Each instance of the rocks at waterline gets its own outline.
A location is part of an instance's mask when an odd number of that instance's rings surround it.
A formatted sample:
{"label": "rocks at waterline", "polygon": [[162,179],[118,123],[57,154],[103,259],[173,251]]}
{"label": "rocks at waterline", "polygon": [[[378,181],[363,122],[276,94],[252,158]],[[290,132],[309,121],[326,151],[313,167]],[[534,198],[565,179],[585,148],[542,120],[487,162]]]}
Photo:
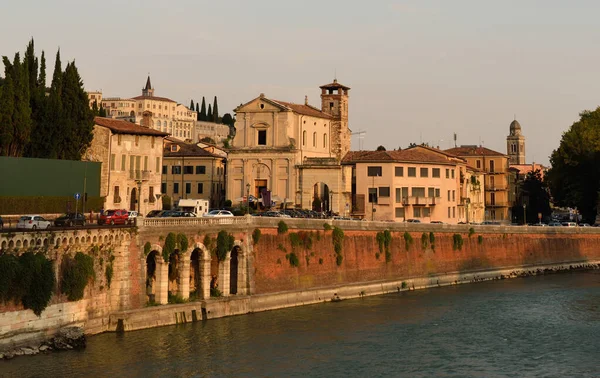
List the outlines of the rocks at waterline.
{"label": "rocks at waterline", "polygon": [[49,344],[56,350],[61,350],[82,349],[86,347],[86,338],[83,329],[80,327],[65,327],[67,328],[60,329],[54,338],[52,338]]}

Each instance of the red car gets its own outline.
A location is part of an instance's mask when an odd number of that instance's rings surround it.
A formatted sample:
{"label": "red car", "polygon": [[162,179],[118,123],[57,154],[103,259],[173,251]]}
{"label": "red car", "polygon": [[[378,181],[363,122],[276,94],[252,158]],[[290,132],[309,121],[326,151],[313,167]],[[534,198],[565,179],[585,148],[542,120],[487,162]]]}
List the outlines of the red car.
{"label": "red car", "polygon": [[98,223],[100,225],[108,224],[112,225],[119,224],[125,224],[129,223],[129,218],[128,211],[123,209],[118,209],[116,210],[106,210],[99,216]]}

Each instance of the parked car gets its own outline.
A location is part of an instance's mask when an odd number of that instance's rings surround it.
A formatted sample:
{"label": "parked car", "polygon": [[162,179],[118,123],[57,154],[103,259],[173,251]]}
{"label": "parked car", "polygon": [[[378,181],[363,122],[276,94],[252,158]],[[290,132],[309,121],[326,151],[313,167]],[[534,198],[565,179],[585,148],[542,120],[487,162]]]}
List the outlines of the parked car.
{"label": "parked car", "polygon": [[156,217],[164,210],[152,210],[146,215],[147,218],[151,218]]}
{"label": "parked car", "polygon": [[429,223],[433,224],[444,224],[444,222],[436,220],[434,220]]}
{"label": "parked car", "polygon": [[227,210],[213,210],[203,216],[207,217],[233,217],[233,213]]}
{"label": "parked car", "polygon": [[551,222],[547,225],[550,227],[561,227],[562,225],[561,223],[557,222],[553,221],[555,222]]}
{"label": "parked car", "polygon": [[532,224],[531,225],[531,226],[536,227],[548,227],[548,225],[544,223],[534,223]]}
{"label": "parked car", "polygon": [[138,212],[136,211],[129,211],[128,214],[128,223],[130,224],[134,224],[135,222],[135,218],[139,217],[138,216]]}
{"label": "parked car", "polygon": [[574,222],[563,222],[562,225],[564,227],[575,227],[578,225]]}
{"label": "parked car", "polygon": [[2,230],[4,226],[3,220],[1,216],[0,217],[0,230]]}
{"label": "parked car", "polygon": [[51,226],[51,222],[46,220],[42,217],[38,215],[28,215],[24,216],[21,216],[17,224],[17,229],[47,229]]}
{"label": "parked car", "polygon": [[579,227],[593,227],[591,226],[587,223],[581,223],[580,222]]}
{"label": "parked car", "polygon": [[86,222],[85,216],[80,213],[66,213],[57,218],[54,222],[54,225],[59,227],[64,226],[68,227],[75,226],[79,225],[84,226]]}
{"label": "parked car", "polygon": [[407,219],[406,222],[409,223],[420,223],[422,222],[418,219]]}
{"label": "parked car", "polygon": [[168,217],[196,217],[196,214],[192,212],[186,211],[173,211],[168,214]]}
{"label": "parked car", "polygon": [[111,210],[106,210],[99,216],[98,223],[100,225],[108,224],[112,225],[119,224],[127,224],[129,220],[129,215],[127,210],[121,209],[113,209]]}

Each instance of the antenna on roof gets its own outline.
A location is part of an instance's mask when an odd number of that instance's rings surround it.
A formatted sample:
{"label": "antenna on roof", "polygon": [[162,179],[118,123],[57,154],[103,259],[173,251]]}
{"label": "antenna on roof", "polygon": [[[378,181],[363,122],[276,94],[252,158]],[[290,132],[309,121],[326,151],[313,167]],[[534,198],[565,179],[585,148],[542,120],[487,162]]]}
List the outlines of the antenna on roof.
{"label": "antenna on roof", "polygon": [[337,79],[337,71],[335,67],[334,69],[334,81],[338,80]]}
{"label": "antenna on roof", "polygon": [[362,151],[362,145],[364,136],[366,133],[366,131],[361,131],[361,129],[360,128],[358,132],[351,133],[351,135],[358,135],[359,141],[359,151]]}

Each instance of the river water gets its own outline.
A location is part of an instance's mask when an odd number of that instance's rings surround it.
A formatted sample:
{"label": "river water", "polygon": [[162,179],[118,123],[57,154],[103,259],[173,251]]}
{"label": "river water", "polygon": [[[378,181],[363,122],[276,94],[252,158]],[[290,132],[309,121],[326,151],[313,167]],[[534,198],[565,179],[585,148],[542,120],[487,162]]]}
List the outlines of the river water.
{"label": "river water", "polygon": [[212,320],[197,323],[131,332],[120,335],[109,333],[88,338],[88,348],[80,352],[62,352],[0,361],[0,375],[16,377],[70,377],[153,377],[174,376],[183,377],[204,376],[335,377],[600,377],[600,272],[595,271],[488,282],[399,293]]}

